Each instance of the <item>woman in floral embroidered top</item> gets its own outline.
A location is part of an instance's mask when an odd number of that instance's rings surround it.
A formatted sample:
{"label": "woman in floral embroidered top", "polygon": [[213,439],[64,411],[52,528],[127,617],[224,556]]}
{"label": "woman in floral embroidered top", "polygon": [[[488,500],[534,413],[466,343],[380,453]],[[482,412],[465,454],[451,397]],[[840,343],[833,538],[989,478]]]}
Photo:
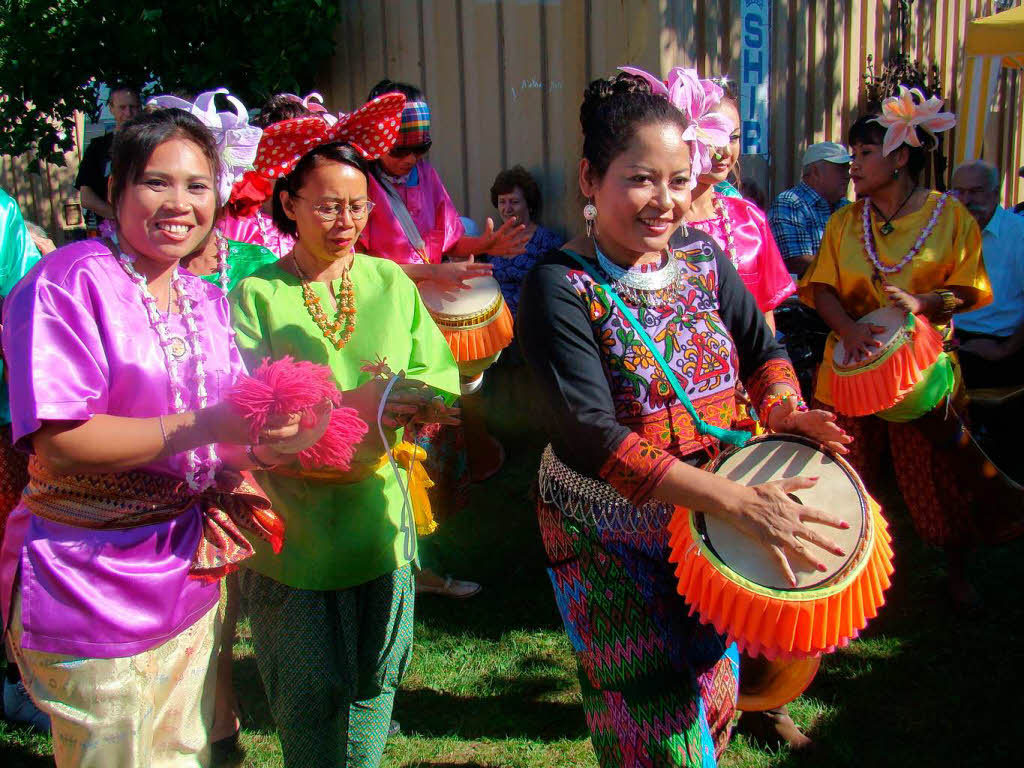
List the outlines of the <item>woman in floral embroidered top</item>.
{"label": "woman in floral embroidered top", "polygon": [[[724,516],[771,548],[786,571],[789,557],[817,562],[818,546],[834,551],[835,544],[810,532],[799,519],[836,523],[829,514],[793,504],[786,491],[813,486],[813,479],[800,478],[748,488],[697,468],[717,441],[700,435],[647,348],[589,275],[603,274],[637,314],[705,423],[728,428],[734,415],[736,380],[743,380],[759,406],[773,399],[780,404],[765,411],[769,428],[806,434],[843,452],[846,441],[827,412],[797,409],[795,373],[734,268],[708,237],[699,234],[686,251],[671,253],[666,249],[689,204],[690,152],[682,133],[689,127],[682,113],[635,76],[624,75],[590,84],[580,111],[584,137],[579,186],[596,210],[593,236],[579,236],[547,256],[527,277],[521,294],[518,330],[525,358],[544,395],[553,435],[541,465],[538,515],[556,598],[579,664],[584,709],[601,766],[712,765],[727,743],[737,692],[737,653],[712,629],[687,614],[667,559],[669,517],[675,505],[700,508]],[[629,646],[637,653],[620,661],[617,649]]]}

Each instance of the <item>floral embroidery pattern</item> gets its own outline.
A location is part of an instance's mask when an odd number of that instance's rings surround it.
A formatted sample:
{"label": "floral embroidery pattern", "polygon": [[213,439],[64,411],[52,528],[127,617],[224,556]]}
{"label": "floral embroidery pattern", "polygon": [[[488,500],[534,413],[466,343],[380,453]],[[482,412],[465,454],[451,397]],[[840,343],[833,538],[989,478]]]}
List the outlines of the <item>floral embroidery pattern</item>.
{"label": "floral embroidery pattern", "polygon": [[645,439],[631,432],[620,444],[610,456],[600,471],[600,477],[617,489],[623,496],[636,504],[641,504],[646,501],[667,471],[673,460],[672,456]]}
{"label": "floral embroidery pattern", "polygon": [[[676,292],[678,301],[660,308],[631,307],[702,418],[715,425],[729,427],[735,409],[734,400],[738,366],[734,346],[719,313],[718,298],[718,277],[715,261],[700,252],[676,252],[684,277]],[[678,402],[673,390],[653,355],[608,296],[582,272],[572,269],[567,277],[585,302],[595,337],[602,353],[618,420],[629,425],[652,443],[679,456],[701,449],[708,441],[697,436],[690,417]]]}

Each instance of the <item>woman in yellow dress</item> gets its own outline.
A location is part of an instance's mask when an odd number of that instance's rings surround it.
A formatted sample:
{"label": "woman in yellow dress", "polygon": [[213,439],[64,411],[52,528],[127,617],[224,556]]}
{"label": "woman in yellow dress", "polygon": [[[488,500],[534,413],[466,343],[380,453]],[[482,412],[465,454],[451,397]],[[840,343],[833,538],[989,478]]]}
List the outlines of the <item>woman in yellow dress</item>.
{"label": "woman in yellow dress", "polygon": [[[864,115],[851,127],[847,138],[853,155],[851,174],[858,200],[831,216],[817,257],[800,282],[800,299],[815,308],[832,330],[816,385],[815,398],[827,406],[833,406],[830,362],[835,344],[841,339],[849,362],[862,358],[881,344],[872,335],[872,326],[855,322],[868,313],[889,304],[927,318],[943,335],[948,335],[952,313],[985,305],[991,301],[991,291],[981,255],[981,233],[967,210],[954,197],[918,185],[928,155],[925,146],[935,140],[928,130],[909,123],[915,114],[929,113],[925,123],[931,131],[946,130],[955,120],[951,113],[938,113],[938,99],[925,101],[919,92],[904,91],[901,96],[885,100],[882,116]],[[974,535],[971,494],[959,480],[954,451],[929,437],[928,427],[945,414],[937,407],[932,413],[904,424],[884,421],[875,416],[853,417],[837,415],[839,424],[854,437],[849,458],[873,494],[877,494],[880,474],[889,456],[901,492],[919,535],[926,543],[945,549],[951,595],[959,605],[978,599],[966,578],[965,555]]]}

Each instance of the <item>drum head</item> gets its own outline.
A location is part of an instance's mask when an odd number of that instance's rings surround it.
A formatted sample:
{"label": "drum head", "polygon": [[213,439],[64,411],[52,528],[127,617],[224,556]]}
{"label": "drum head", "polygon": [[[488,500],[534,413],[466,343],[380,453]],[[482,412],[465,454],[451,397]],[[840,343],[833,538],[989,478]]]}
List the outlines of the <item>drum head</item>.
{"label": "drum head", "polygon": [[428,280],[421,282],[419,288],[421,297],[431,315],[439,325],[445,325],[446,318],[456,324],[482,314],[494,315],[500,307],[500,286],[493,277],[482,276],[464,281],[471,287],[447,293]]}
{"label": "drum head", "polygon": [[885,353],[894,342],[907,320],[907,311],[894,307],[884,307],[869,313],[858,320],[858,324],[872,324],[886,328],[883,332],[874,335],[874,339],[881,342],[882,346],[854,364],[844,364],[845,356],[845,348],[841,339],[835,344],[833,355],[833,366],[839,368],[845,368],[851,365],[862,366]]}
{"label": "drum head", "polygon": [[[825,573],[791,560],[798,590],[826,586],[841,579],[848,567],[858,559],[868,523],[868,505],[858,478],[848,465],[838,462],[803,437],[779,435],[753,440],[744,447],[723,455],[711,470],[740,484],[751,486],[795,476],[820,477],[814,488],[792,492],[790,496],[801,504],[835,514],[851,526],[845,530],[817,523],[808,523],[808,527],[835,541],[847,554],[839,556],[808,544],[826,567]],[[732,571],[755,584],[775,590],[794,590],[771,551],[760,542],[748,536],[721,517],[699,515],[695,516],[698,530],[706,546]]]}

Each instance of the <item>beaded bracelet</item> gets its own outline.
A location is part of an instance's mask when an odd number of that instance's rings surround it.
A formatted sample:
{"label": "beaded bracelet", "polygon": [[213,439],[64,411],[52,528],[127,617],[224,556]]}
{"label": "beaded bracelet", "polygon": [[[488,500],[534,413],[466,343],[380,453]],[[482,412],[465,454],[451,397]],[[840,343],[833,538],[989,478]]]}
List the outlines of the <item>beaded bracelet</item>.
{"label": "beaded bracelet", "polygon": [[259,468],[265,470],[271,470],[279,465],[276,463],[268,463],[261,460],[256,454],[254,445],[248,445],[245,452],[247,457]]}
{"label": "beaded bracelet", "polygon": [[800,395],[792,392],[786,392],[784,393],[775,393],[767,396],[762,403],[761,410],[764,414],[763,424],[767,429],[770,422],[770,414],[775,407],[789,400],[795,400],[794,412],[806,412],[808,408],[805,402]]}

